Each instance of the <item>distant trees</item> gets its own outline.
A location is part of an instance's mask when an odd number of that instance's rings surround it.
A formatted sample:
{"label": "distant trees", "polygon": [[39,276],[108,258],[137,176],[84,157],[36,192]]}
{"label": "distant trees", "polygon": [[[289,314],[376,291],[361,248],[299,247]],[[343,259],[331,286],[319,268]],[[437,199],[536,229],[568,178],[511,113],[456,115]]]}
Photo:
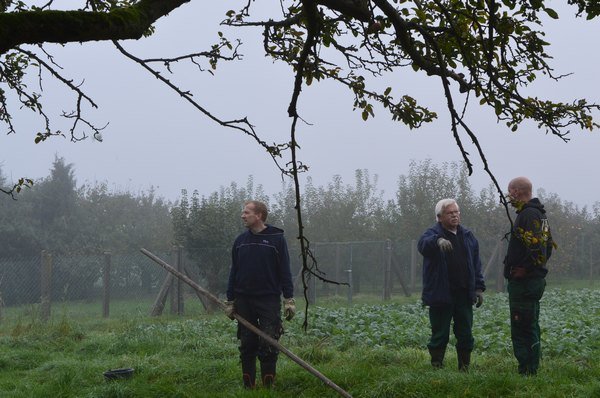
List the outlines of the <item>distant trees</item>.
{"label": "distant trees", "polygon": [[355,175],[354,185],[344,184],[340,175],[333,176],[332,181],[325,187],[315,187],[310,179],[306,185],[304,197],[304,208],[305,226],[307,234],[312,241],[341,241],[377,239],[378,234],[379,220],[384,207],[384,202],[381,191],[377,187],[377,176],[371,177],[367,170],[356,170]]}
{"label": "distant trees", "polygon": [[[55,253],[101,253],[106,250],[121,251],[144,245],[159,250],[168,249],[172,241],[172,231],[170,210],[171,204],[157,197],[153,189],[135,194],[130,192],[111,192],[106,182],[99,182],[94,185],[77,186],[74,165],[66,162],[64,158],[56,157],[51,167],[49,176],[38,181],[32,188],[22,191],[17,201],[5,196],[0,202],[0,254],[4,256],[11,255],[31,255],[43,249],[50,250]],[[7,182],[0,168],[0,185],[6,186]]]}
{"label": "distant trees", "polygon": [[[85,276],[85,282],[68,287],[71,297],[84,294],[98,278],[99,267],[85,268],[84,255],[99,255],[108,250],[114,253],[136,253],[141,246],[165,254],[173,244],[183,246],[189,257],[188,265],[193,267],[209,290],[218,293],[224,291],[230,262],[230,251],[233,240],[243,229],[240,217],[243,204],[247,199],[257,199],[268,203],[271,211],[268,222],[285,229],[294,264],[299,262],[294,190],[292,184],[283,184],[281,191],[270,197],[250,177],[244,187],[234,183],[206,196],[194,191],[190,197],[185,189],[175,205],[157,196],[153,189],[137,193],[111,191],[106,182],[77,186],[74,166],[58,156],[50,167],[49,175],[21,194],[17,200],[0,200],[0,258],[18,258],[38,256],[43,248],[66,259],[56,269],[57,275],[67,283],[72,276]],[[329,242],[366,242],[392,240],[401,259],[409,259],[410,241],[418,238],[423,231],[434,222],[434,205],[440,198],[453,197],[459,201],[463,223],[475,232],[480,242],[482,258],[485,262],[510,228],[504,207],[499,204],[496,188],[491,185],[475,193],[464,169],[459,163],[436,164],[429,160],[411,162],[408,173],[399,177],[395,193],[385,198],[377,183],[377,176],[369,174],[368,170],[356,170],[353,183],[345,183],[339,175],[323,186],[317,186],[309,179],[305,188],[303,209],[305,232],[313,247]],[[593,272],[595,259],[600,256],[600,202],[591,210],[580,208],[540,189],[537,194],[546,206],[557,246],[551,265],[553,275],[575,275],[585,278]],[[158,283],[157,271],[130,259],[127,266],[114,270],[118,286],[126,286],[132,280],[140,281],[145,290]],[[379,258],[373,247],[364,246],[355,258],[356,274],[368,271]],[[332,264],[334,254],[318,249],[317,258]],[[10,184],[0,170],[0,187]],[[17,275],[27,275],[23,268]]]}
{"label": "distant trees", "polygon": [[[305,186],[303,209],[305,233],[312,245],[325,242],[380,241],[391,239],[398,247],[397,253],[404,258],[410,255],[409,248],[410,241],[418,238],[423,231],[435,222],[434,207],[438,200],[448,197],[458,200],[464,225],[474,231],[480,243],[482,260],[487,261],[510,228],[505,208],[500,204],[497,191],[493,183],[476,193],[472,187],[465,167],[458,163],[437,164],[429,160],[411,162],[408,173],[399,177],[396,191],[392,199],[384,199],[383,192],[377,187],[377,176],[371,176],[367,170],[356,170],[353,183],[347,185],[340,176],[334,176],[325,186],[315,186],[310,177]],[[297,232],[294,205],[294,192],[292,184],[282,185],[281,191],[275,194],[272,201],[261,192],[259,196],[250,189],[243,189],[233,184],[206,197],[201,197],[195,192],[189,205],[186,192],[182,196],[180,206],[174,208],[173,215],[176,236],[186,229],[185,238],[177,241],[187,247],[203,249],[195,257],[204,277],[216,291],[222,291],[229,265],[229,248],[234,238],[243,228],[239,221],[239,212],[244,200],[257,198],[271,204],[269,222],[284,228],[292,252],[298,253]],[[548,195],[541,188],[537,194],[546,205],[557,246],[551,266],[555,275],[588,275],[592,240],[600,243],[600,205],[596,206],[594,214],[562,201],[555,195]],[[223,247],[227,252],[218,263],[208,261],[205,257],[209,249]],[[503,256],[504,249],[501,245],[499,255]]]}
{"label": "distant trees", "polygon": [[[132,251],[136,252],[143,246],[160,253],[170,249],[173,239],[170,210],[171,204],[157,197],[153,189],[135,194],[130,192],[111,192],[105,182],[77,187],[75,176],[75,166],[56,156],[48,176],[38,181],[32,188],[22,191],[17,201],[4,196],[0,203],[0,292],[6,293],[5,300],[30,302],[24,294],[31,294],[39,283],[39,259],[42,250],[46,250],[53,255],[53,288],[61,294],[63,299],[76,299],[89,297],[101,275],[103,253],[109,251],[118,256],[125,252],[130,255]],[[160,268],[150,268],[142,261],[136,261],[136,256],[131,256],[124,267],[113,267],[113,287],[126,289],[132,284],[147,292],[156,283]],[[8,184],[0,169],[0,186]],[[31,290],[27,292],[20,292],[18,286],[29,286]]]}

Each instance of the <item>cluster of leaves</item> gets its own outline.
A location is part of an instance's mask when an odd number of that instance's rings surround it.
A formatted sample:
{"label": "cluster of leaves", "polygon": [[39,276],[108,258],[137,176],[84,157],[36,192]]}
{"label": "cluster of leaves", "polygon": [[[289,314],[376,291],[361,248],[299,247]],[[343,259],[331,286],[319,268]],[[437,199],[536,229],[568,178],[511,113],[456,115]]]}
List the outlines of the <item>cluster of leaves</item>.
{"label": "cluster of leaves", "polygon": [[530,253],[536,265],[541,265],[546,264],[547,258],[547,252],[548,250],[557,248],[557,244],[553,240],[550,230],[548,226],[548,221],[544,220],[545,227],[535,224],[541,224],[537,219],[534,223],[534,230],[526,230],[521,227],[517,227],[515,234],[518,240],[523,243]]}
{"label": "cluster of leaves", "polygon": [[[527,86],[541,74],[557,80],[548,61],[552,57],[545,51],[549,44],[544,38],[543,26],[544,16],[557,20],[560,15],[543,1],[508,1],[489,3],[457,0],[445,1],[434,0],[421,2],[380,0],[369,2],[355,2],[355,7],[367,3],[368,13],[361,19],[327,2],[316,13],[309,10],[307,4],[296,1],[282,1],[281,19],[258,22],[251,20],[250,3],[239,11],[230,10],[224,23],[231,26],[263,26],[264,50],[271,57],[289,64],[302,75],[308,86],[315,80],[333,79],[349,87],[355,96],[354,109],[361,109],[365,120],[374,114],[372,100],[389,109],[394,118],[413,128],[434,120],[436,113],[418,105],[413,97],[404,94],[399,102],[393,99],[390,86],[379,92],[367,88],[368,77],[378,77],[407,66],[441,78],[453,118],[460,119],[451,101],[450,81],[457,83],[461,93],[472,94],[480,99],[478,104],[492,107],[499,119],[514,131],[526,119],[534,120],[548,132],[564,137],[566,126],[577,125],[584,130],[597,127],[590,114],[599,108],[582,100],[566,103],[547,101],[521,94],[520,89]],[[308,42],[308,36],[315,36],[302,70],[298,71],[300,56]],[[579,13],[587,13],[589,20],[597,15],[594,4],[579,4]]]}

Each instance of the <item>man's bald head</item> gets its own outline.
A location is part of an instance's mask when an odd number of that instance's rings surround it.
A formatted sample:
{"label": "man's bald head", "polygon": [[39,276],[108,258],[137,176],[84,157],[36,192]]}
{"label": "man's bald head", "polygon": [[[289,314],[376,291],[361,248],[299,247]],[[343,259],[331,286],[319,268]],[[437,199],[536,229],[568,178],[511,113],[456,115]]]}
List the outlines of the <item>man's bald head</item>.
{"label": "man's bald head", "polygon": [[533,187],[531,181],[527,177],[521,176],[522,177],[517,177],[511,180],[508,185],[508,191],[510,196],[518,201],[527,202],[532,198]]}

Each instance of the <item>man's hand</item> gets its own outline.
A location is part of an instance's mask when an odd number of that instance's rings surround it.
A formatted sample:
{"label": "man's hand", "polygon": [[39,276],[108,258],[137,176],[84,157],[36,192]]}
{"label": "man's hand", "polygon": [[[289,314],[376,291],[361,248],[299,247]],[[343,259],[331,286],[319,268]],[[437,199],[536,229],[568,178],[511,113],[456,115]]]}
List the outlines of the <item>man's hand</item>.
{"label": "man's hand", "polygon": [[473,304],[475,304],[476,308],[479,308],[483,303],[483,292],[479,289],[475,291],[475,296]]}
{"label": "man's hand", "polygon": [[295,302],[294,298],[286,298],[288,299],[284,299],[284,315],[286,320],[290,321],[295,315],[296,311]]}
{"label": "man's hand", "polygon": [[452,244],[449,240],[440,237],[439,239],[438,237],[437,244],[439,248],[440,248],[442,252],[449,252],[453,250],[453,248]]}
{"label": "man's hand", "polygon": [[226,315],[232,320],[236,319],[235,318],[234,316],[235,312],[235,301],[233,300],[229,301],[224,301],[225,308],[224,310]]}

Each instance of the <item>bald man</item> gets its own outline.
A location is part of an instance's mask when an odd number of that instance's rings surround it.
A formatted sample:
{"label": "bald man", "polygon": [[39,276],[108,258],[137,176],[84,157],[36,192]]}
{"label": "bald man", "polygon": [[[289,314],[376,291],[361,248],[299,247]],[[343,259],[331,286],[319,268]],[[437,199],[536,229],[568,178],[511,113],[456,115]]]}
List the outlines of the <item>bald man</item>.
{"label": "bald man", "polygon": [[518,370],[520,374],[527,376],[535,375],[538,371],[541,354],[540,328],[539,323],[540,300],[544,292],[546,284],[545,277],[548,271],[546,264],[551,255],[553,243],[545,209],[538,198],[533,198],[533,189],[531,181],[525,177],[518,177],[511,180],[508,186],[508,199],[511,205],[516,209],[517,215],[512,229],[505,261],[504,275],[508,280],[508,288],[511,323],[511,336],[514,354],[518,362]]}

